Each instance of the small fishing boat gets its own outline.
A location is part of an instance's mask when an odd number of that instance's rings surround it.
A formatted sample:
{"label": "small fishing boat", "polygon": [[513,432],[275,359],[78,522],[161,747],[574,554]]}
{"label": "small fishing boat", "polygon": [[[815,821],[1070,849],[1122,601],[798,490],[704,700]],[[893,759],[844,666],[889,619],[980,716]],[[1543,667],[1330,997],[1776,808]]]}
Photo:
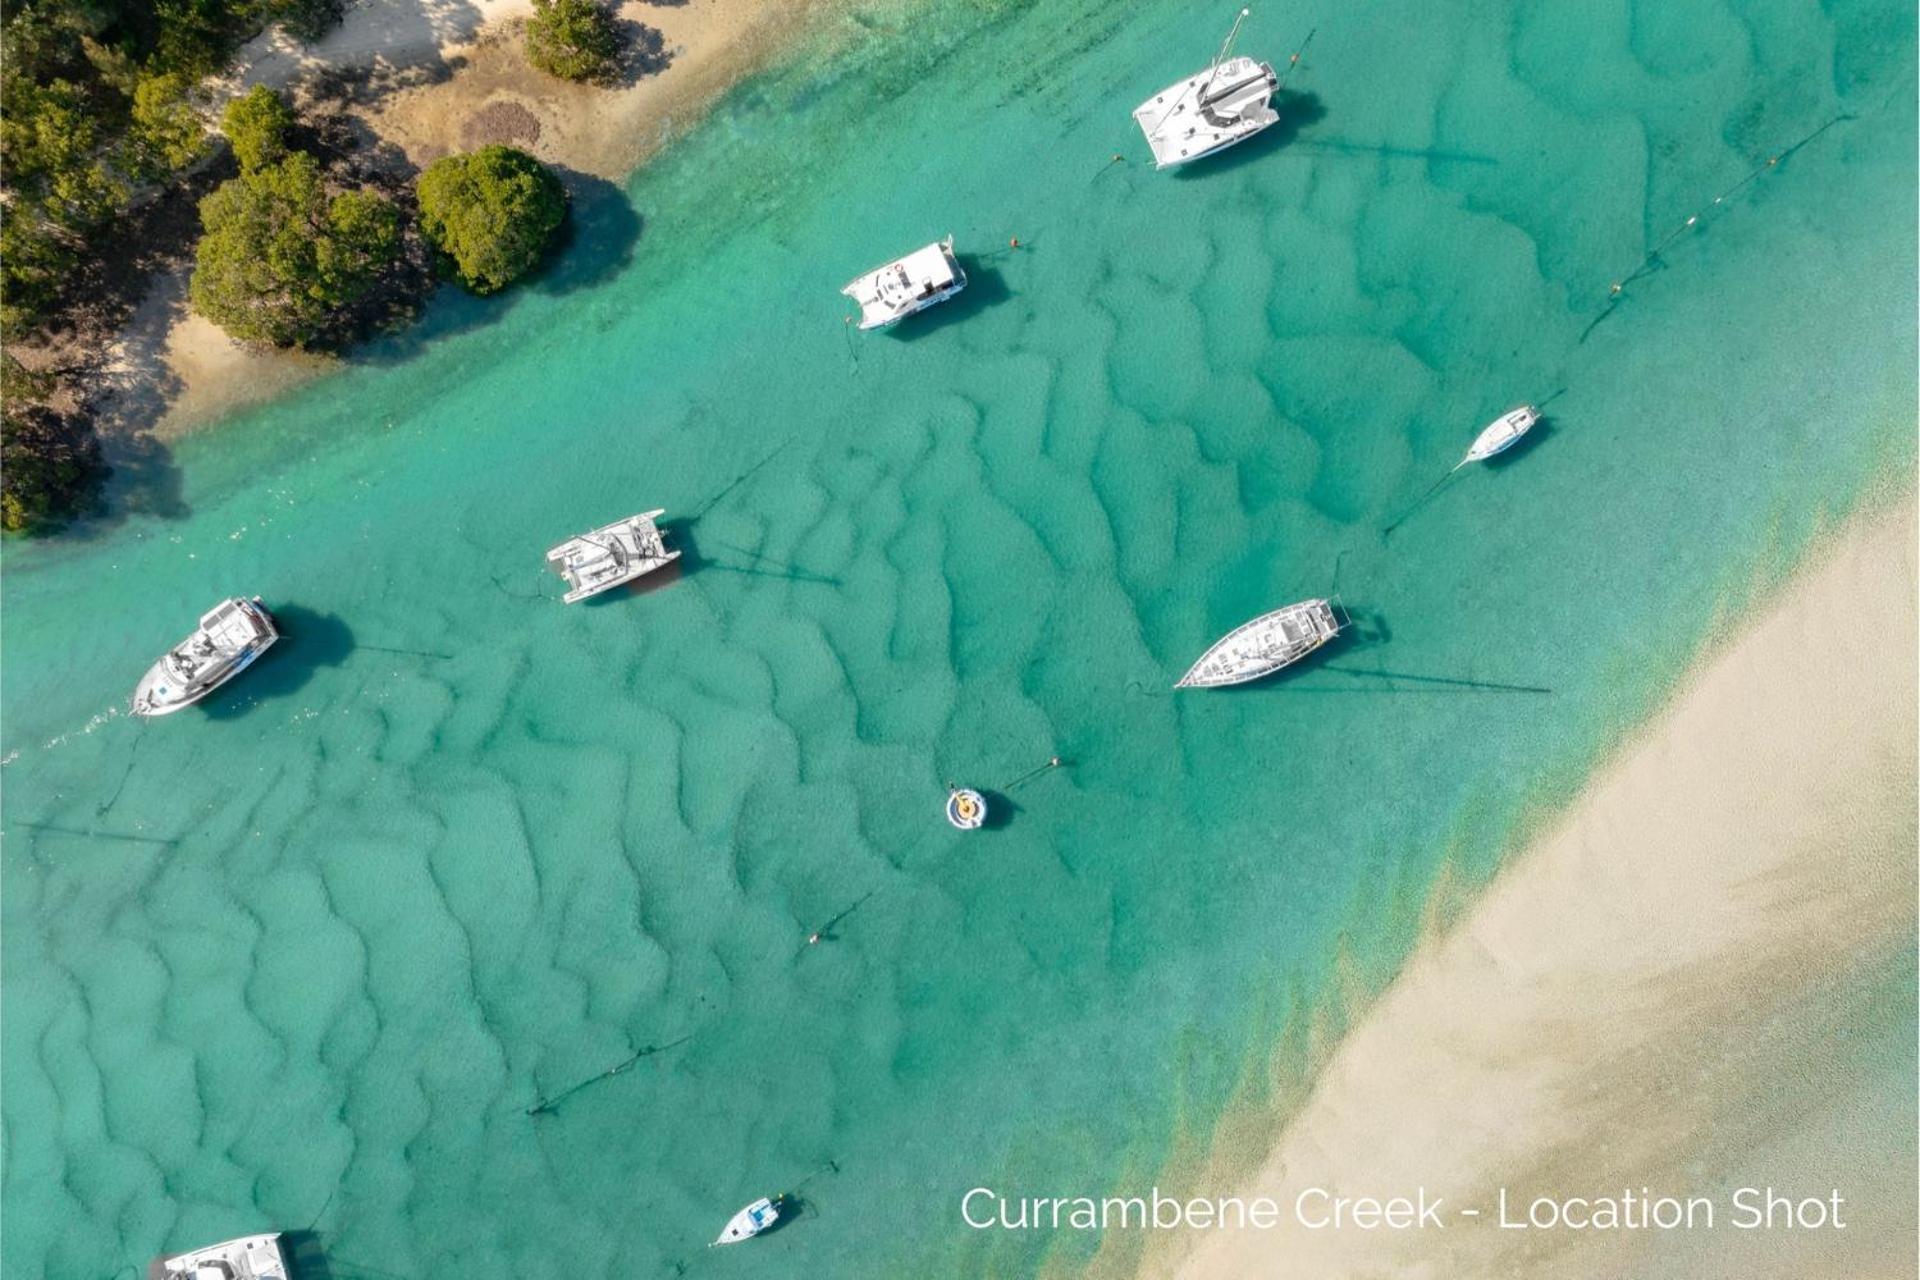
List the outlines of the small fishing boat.
{"label": "small fishing boat", "polygon": [[240,1238],[179,1255],[154,1259],[148,1269],[149,1280],[289,1280],[289,1269],[277,1232]]}
{"label": "small fishing boat", "polygon": [[988,813],[986,800],[980,792],[966,788],[951,788],[945,810],[947,819],[951,825],[960,830],[972,830],[980,828],[984,824]]}
{"label": "small fishing boat", "polygon": [[864,331],[890,325],[958,294],[967,284],[967,276],[953,255],[953,236],[944,238],[862,275],[845,286],[841,292],[860,304],[862,312],[858,328]]}
{"label": "small fishing boat", "polygon": [[709,1246],[738,1243],[759,1234],[774,1224],[780,1216],[780,1205],[785,1196],[770,1198],[763,1197],[746,1206],[731,1218],[721,1233]]}
{"label": "small fishing boat", "polygon": [[1244,56],[1231,56],[1230,50],[1249,11],[1243,8],[1210,67],[1174,84],[1142,103],[1132,114],[1146,138],[1158,169],[1186,163],[1218,152],[1252,137],[1280,120],[1269,102],[1279,83],[1272,65]]}
{"label": "small fishing boat", "polygon": [[548,550],[546,563],[572,587],[563,600],[570,604],[601,593],[663,567],[680,557],[680,550],[668,550],[656,522],[665,509],[658,509],[624,519],[570,539]]}
{"label": "small fishing boat", "polygon": [[166,715],[198,702],[245,669],[280,637],[274,619],[259,599],[228,598],[203,616],[194,632],[155,662],[138,684],[131,700],[131,712],[146,717]]}
{"label": "small fishing boat", "polygon": [[1466,454],[1453,470],[1457,470],[1471,463],[1485,460],[1503,452],[1512,446],[1538,422],[1539,414],[1536,406],[1524,405],[1506,413],[1485,428],[1475,440]]}
{"label": "small fishing boat", "polygon": [[1329,600],[1317,599],[1289,605],[1244,623],[1217,641],[1173,687],[1178,688],[1208,688],[1235,685],[1258,679],[1293,664],[1334,638],[1343,628]]}

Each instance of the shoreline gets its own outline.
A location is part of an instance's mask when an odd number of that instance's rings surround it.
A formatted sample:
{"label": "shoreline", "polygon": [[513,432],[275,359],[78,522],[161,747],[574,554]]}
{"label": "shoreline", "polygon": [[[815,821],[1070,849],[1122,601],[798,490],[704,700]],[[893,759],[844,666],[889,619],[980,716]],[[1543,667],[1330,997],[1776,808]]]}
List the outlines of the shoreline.
{"label": "shoreline", "polygon": [[[1693,1275],[1912,1274],[1914,1229],[1909,1072],[1850,1044],[1848,1014],[1908,979],[1914,935],[1915,497],[1910,491],[1822,538],[1795,572],[1725,637],[1710,641],[1659,711],[1617,746],[1575,802],[1511,861],[1450,926],[1431,926],[1400,975],[1362,1012],[1303,1092],[1269,1085],[1264,1108],[1292,1115],[1230,1114],[1206,1153],[1161,1175],[1173,1194],[1269,1197],[1282,1207],[1278,1228],[1184,1234],[1104,1246],[1091,1271],[1209,1280],[1268,1273],[1283,1259],[1289,1274],[1307,1277],[1575,1277],[1674,1268]],[[1767,1182],[1849,1194],[1855,1232],[1516,1231],[1497,1226],[1498,1195],[1618,1195],[1621,1188],[1717,1197]],[[1312,1186],[1351,1196],[1429,1195],[1482,1213],[1450,1222],[1451,1230],[1303,1230],[1291,1207]]]}
{"label": "shoreline", "polygon": [[[287,92],[308,108],[336,111],[370,134],[369,148],[392,147],[416,170],[442,155],[498,142],[521,147],[551,166],[613,181],[623,180],[698,121],[729,89],[766,66],[810,30],[804,19],[824,7],[818,0],[693,0],[671,5],[619,0],[612,7],[636,45],[635,63],[617,86],[570,85],[530,66],[519,37],[530,0],[474,0],[451,11],[414,0],[365,0],[311,47],[271,30],[242,48],[231,71],[215,83],[216,105],[259,83]],[[231,339],[185,304],[190,262],[156,272],[130,320],[107,345],[87,391],[112,463],[117,446],[138,436],[169,445],[235,411],[266,402],[344,366],[337,356],[250,348]],[[322,78],[341,79],[330,102]]]}

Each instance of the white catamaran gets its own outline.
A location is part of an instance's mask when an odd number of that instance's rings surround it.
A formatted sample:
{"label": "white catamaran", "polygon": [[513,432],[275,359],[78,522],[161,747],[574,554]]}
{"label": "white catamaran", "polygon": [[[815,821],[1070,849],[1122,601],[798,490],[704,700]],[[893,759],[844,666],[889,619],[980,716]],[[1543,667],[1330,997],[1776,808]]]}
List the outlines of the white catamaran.
{"label": "white catamaran", "polygon": [[1213,688],[1253,681],[1293,664],[1334,638],[1343,628],[1329,600],[1317,599],[1289,605],[1244,623],[1217,641],[1173,687],[1178,688]]}
{"label": "white catamaran", "polygon": [[1523,405],[1506,413],[1485,428],[1475,440],[1466,454],[1453,470],[1457,470],[1471,463],[1485,460],[1501,453],[1512,446],[1538,422],[1540,414],[1535,406]]}
{"label": "white catamaran", "polygon": [[240,1238],[179,1255],[155,1259],[148,1268],[148,1280],[289,1280],[289,1269],[276,1232]]}
{"label": "white catamaran", "polygon": [[563,601],[570,604],[601,593],[666,566],[680,556],[680,550],[668,550],[656,520],[665,513],[663,508],[622,519],[594,531],[576,536],[548,550],[546,561],[571,587]]}
{"label": "white catamaran", "polygon": [[967,278],[953,254],[953,236],[928,245],[854,279],[841,292],[860,304],[862,312],[858,326],[862,331],[887,326],[956,295],[967,285]]}
{"label": "white catamaran", "polygon": [[1248,11],[1243,8],[1215,59],[1207,69],[1171,85],[1134,109],[1133,116],[1145,135],[1158,169],[1181,164],[1215,153],[1250,138],[1277,122],[1280,116],[1269,104],[1279,80],[1272,66],[1245,56],[1230,56],[1230,51]]}
{"label": "white catamaran", "polygon": [[726,1245],[746,1240],[768,1229],[779,1219],[784,1196],[770,1198],[763,1197],[742,1209],[731,1218],[721,1233],[709,1246]]}
{"label": "white catamaran", "polygon": [[246,668],[280,637],[274,620],[259,598],[229,598],[204,615],[194,632],[155,662],[138,684],[131,700],[132,714],[149,717],[171,714],[201,700]]}

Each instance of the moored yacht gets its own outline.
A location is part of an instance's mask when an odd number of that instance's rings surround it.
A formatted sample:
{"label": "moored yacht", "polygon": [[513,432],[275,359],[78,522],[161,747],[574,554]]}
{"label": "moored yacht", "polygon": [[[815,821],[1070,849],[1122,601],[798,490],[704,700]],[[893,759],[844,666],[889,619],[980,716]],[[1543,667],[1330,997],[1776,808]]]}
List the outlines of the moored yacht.
{"label": "moored yacht", "polygon": [[1233,685],[1255,680],[1295,663],[1332,639],[1343,629],[1329,600],[1317,599],[1292,604],[1246,622],[1215,642],[1177,683],[1174,688],[1206,688]]}
{"label": "moored yacht", "polygon": [[154,1259],[148,1270],[148,1280],[289,1280],[290,1275],[278,1232],[240,1238],[179,1255]]}
{"label": "moored yacht", "polygon": [[1243,8],[1211,66],[1174,84],[1142,103],[1132,114],[1147,139],[1158,169],[1181,164],[1218,152],[1254,136],[1280,120],[1269,102],[1279,83],[1272,65],[1244,56],[1230,56],[1231,47],[1249,10]]}
{"label": "moored yacht", "polygon": [[858,277],[843,288],[842,293],[859,303],[862,313],[858,327],[863,330],[887,326],[956,295],[966,286],[968,279],[953,254],[953,236],[944,238]]}
{"label": "moored yacht", "polygon": [[259,598],[229,598],[204,615],[194,632],[155,662],[138,684],[130,703],[134,715],[153,717],[168,714],[198,702],[248,666],[280,637],[274,619]]}
{"label": "moored yacht", "polygon": [[1476,461],[1483,461],[1503,452],[1512,446],[1539,421],[1539,412],[1535,406],[1524,405],[1507,412],[1483,429],[1461,461],[1455,465],[1454,471]]}
{"label": "moored yacht", "polygon": [[785,1196],[770,1198],[762,1197],[741,1210],[730,1219],[721,1233],[709,1246],[732,1244],[751,1238],[772,1226],[780,1216],[780,1206]]}
{"label": "moored yacht", "polygon": [[571,587],[563,601],[570,604],[598,594],[666,566],[682,554],[677,550],[668,550],[656,520],[665,513],[662,508],[620,520],[572,538],[548,550],[545,560]]}

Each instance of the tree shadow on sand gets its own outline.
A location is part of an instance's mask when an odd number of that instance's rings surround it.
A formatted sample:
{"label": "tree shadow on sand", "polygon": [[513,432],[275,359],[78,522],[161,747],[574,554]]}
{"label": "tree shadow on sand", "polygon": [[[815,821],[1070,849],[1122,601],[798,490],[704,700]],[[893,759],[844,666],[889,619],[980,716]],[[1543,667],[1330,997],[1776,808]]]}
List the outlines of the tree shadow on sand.
{"label": "tree shadow on sand", "polygon": [[674,51],[667,47],[664,33],[658,29],[632,19],[618,18],[614,23],[621,48],[612,81],[615,86],[630,87],[644,78],[662,73],[672,64]]}

